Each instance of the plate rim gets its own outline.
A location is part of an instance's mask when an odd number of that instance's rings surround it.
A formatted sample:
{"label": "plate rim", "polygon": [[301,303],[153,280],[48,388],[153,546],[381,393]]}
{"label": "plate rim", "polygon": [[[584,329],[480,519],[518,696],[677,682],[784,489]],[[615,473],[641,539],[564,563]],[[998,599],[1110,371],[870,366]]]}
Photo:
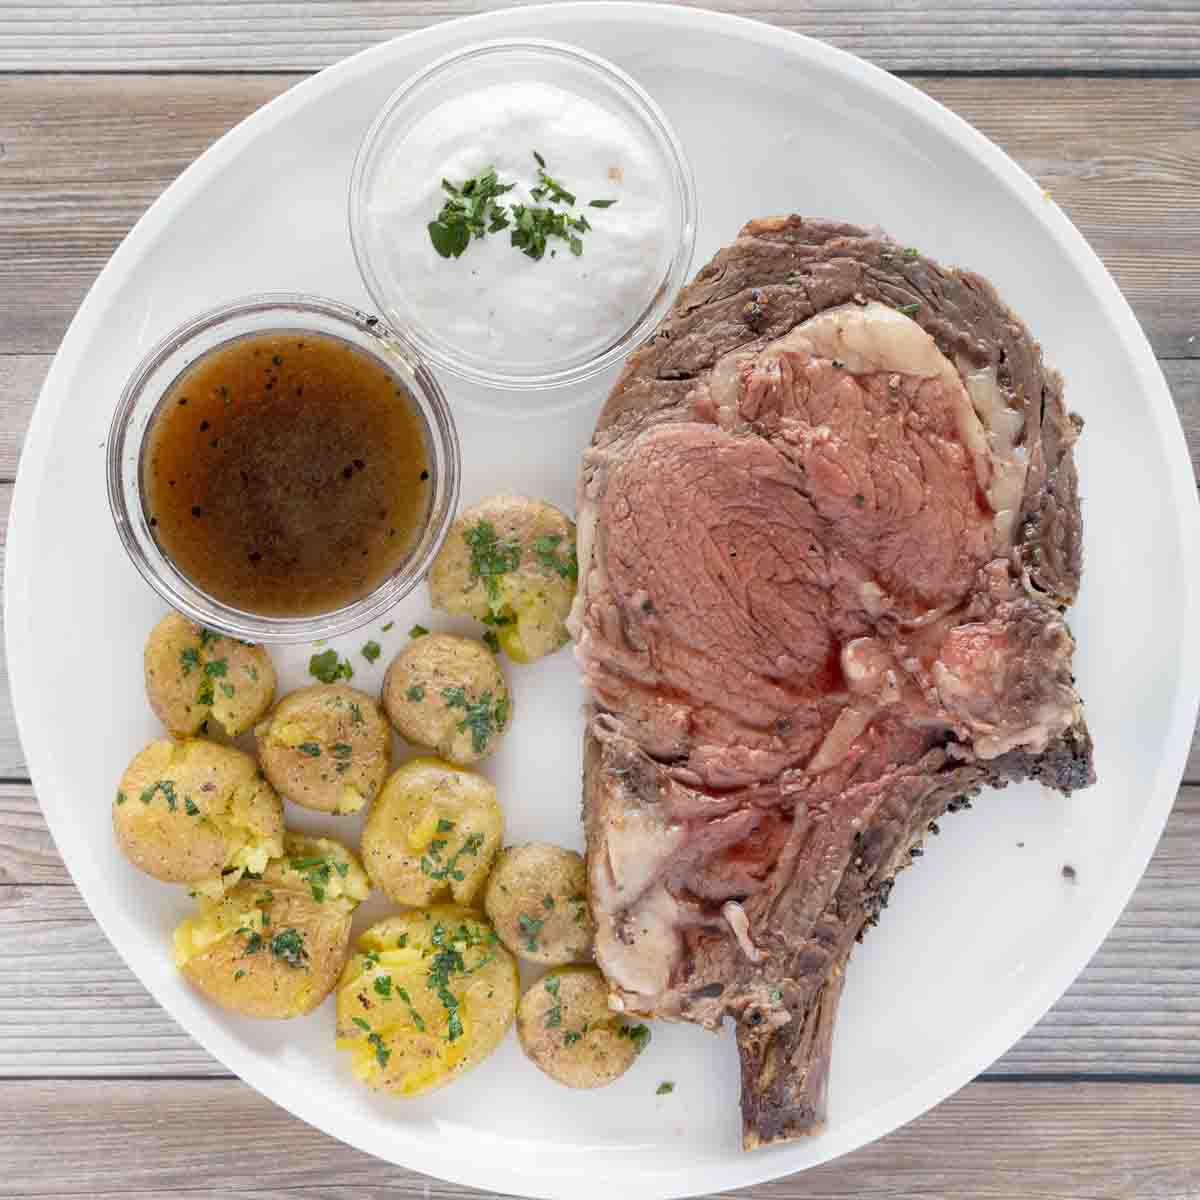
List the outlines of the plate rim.
{"label": "plate rim", "polygon": [[[1022,1005],[974,1036],[969,1051],[961,1051],[889,1104],[867,1110],[828,1134],[817,1156],[795,1161],[812,1142],[761,1150],[728,1163],[689,1166],[650,1176],[625,1173],[589,1183],[581,1171],[598,1164],[589,1153],[570,1187],[579,1196],[605,1195],[618,1177],[629,1200],[662,1200],[769,1181],[841,1156],[886,1135],[935,1106],[996,1060],[1047,1012],[1091,959],[1129,901],[1165,828],[1186,763],[1200,697],[1200,672],[1185,669],[1200,664],[1200,502],[1179,416],[1146,336],[1117,285],[1083,236],[1026,172],[979,130],[912,85],[849,53],[813,38],[731,14],[628,0],[579,0],[573,3],[525,6],[475,14],[402,34],[341,60],[291,87],[228,130],[174,180],[134,225],[95,280],[68,327],[41,389],[23,449],[10,511],[4,604],[5,634],[14,716],[36,797],[42,794],[37,780],[52,777],[49,757],[21,714],[37,683],[32,639],[20,636],[30,607],[24,584],[35,551],[32,504],[47,469],[50,431],[66,399],[59,381],[71,373],[86,330],[96,323],[123,277],[125,263],[167,231],[172,209],[220,171],[234,153],[357,73],[366,73],[397,44],[423,45],[432,55],[466,37],[505,36],[511,24],[537,19],[568,41],[574,17],[604,15],[607,19],[732,36],[833,70],[896,104],[986,167],[1051,235],[1109,315],[1158,421],[1172,506],[1180,521],[1184,623],[1179,659],[1184,663],[1172,701],[1173,720],[1150,792],[1154,799],[1129,840],[1111,885]],[[235,1068],[241,1052],[233,1038],[215,1025],[198,1031],[162,993],[153,975],[133,964],[122,943],[123,914],[94,907],[87,882],[94,874],[61,806],[38,803],[88,909],[124,962],[180,1027],[245,1083],[300,1119],[370,1155],[458,1184],[496,1188],[533,1197],[556,1197],[565,1175],[544,1179],[532,1157],[528,1166],[506,1162],[490,1168],[486,1181],[457,1159],[439,1157],[442,1142],[397,1124],[392,1145],[401,1153],[385,1153],[356,1135],[355,1126],[288,1089],[289,1075],[272,1065]]]}

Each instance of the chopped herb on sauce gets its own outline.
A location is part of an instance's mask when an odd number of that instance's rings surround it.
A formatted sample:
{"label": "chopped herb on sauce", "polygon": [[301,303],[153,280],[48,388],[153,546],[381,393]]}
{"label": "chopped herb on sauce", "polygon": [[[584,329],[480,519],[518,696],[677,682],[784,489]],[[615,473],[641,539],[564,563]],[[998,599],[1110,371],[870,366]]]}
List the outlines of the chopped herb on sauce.
{"label": "chopped herb on sauce", "polygon": [[296,748],[300,753],[313,758],[320,757],[321,753],[320,745],[312,741],[300,743]]}
{"label": "chopped herb on sauce", "polygon": [[421,685],[413,684],[407,690],[406,697],[409,702],[415,703],[419,703],[423,701],[425,694],[425,688]]}
{"label": "chopped herb on sauce", "polygon": [[382,649],[379,643],[372,639],[363,645],[361,652],[364,658],[373,664],[381,656]]}
{"label": "chopped herb on sauce", "polygon": [[419,623],[413,625],[409,631],[409,638],[417,638],[428,635],[430,631],[425,627]]}
{"label": "chopped herb on sauce", "polygon": [[662,1096],[672,1094],[675,1089],[675,1084],[670,1081],[662,1081],[656,1090],[656,1095]]}

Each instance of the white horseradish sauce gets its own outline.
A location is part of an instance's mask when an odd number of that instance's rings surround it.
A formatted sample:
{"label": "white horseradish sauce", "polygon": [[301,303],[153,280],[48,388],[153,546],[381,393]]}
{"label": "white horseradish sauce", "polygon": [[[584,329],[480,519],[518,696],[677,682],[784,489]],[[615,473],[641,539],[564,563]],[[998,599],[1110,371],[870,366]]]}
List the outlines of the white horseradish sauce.
{"label": "white horseradish sauce", "polygon": [[[499,370],[552,369],[600,352],[625,333],[650,304],[668,269],[672,252],[668,210],[672,182],[646,133],[589,100],[549,84],[526,80],[490,86],[449,100],[417,120],[381,167],[372,192],[367,217],[399,293],[393,317],[411,320],[468,357],[487,360]],[[511,245],[511,227],[473,239],[458,258],[444,258],[435,250],[428,229],[448,197],[441,180],[459,185],[491,166],[501,183],[515,183],[496,203],[547,207],[585,218],[592,228],[579,234],[583,252],[574,256],[567,241],[551,236],[539,261]],[[530,196],[539,183],[535,150],[545,160],[545,172],[577,199],[573,207]],[[615,201],[610,207],[588,207],[592,200]]]}

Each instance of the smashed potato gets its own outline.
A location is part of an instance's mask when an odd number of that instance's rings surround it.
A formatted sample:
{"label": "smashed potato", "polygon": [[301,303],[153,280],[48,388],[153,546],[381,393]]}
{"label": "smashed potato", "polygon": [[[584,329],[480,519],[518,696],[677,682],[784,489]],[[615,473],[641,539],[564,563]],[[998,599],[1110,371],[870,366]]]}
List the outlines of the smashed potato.
{"label": "smashed potato", "polygon": [[173,737],[187,737],[202,731],[210,719],[232,737],[245,732],[268,710],[275,696],[276,672],[266,650],[208,630],[172,611],[151,630],[144,648],[144,672],[147,697],[153,711]]}
{"label": "smashed potato", "polygon": [[470,904],[483,883],[503,837],[503,818],[493,786],[481,776],[433,758],[419,758],[406,763],[390,777],[368,815],[362,834],[361,851],[370,879],[392,899],[403,904],[424,905],[449,893],[458,904]]}
{"label": "smashed potato", "polygon": [[531,843],[503,849],[488,880],[484,908],[502,942],[514,953],[530,961],[554,965],[590,959],[595,930],[586,899],[586,874],[583,860],[579,853],[546,843]]}
{"label": "smashed potato", "polygon": [[149,744],[133,758],[120,780],[112,808],[114,833],[119,848],[136,867],[164,882],[191,884],[196,891],[219,897],[223,889],[236,883],[243,872],[261,873],[270,857],[282,853],[283,818],[282,803],[248,754],[201,739],[174,741],[163,739]]}
{"label": "smashed potato", "polygon": [[601,972],[594,967],[576,966],[553,971],[529,987],[521,999],[517,1017],[518,1035],[523,1050],[537,1067],[558,1082],[575,1089],[597,1088],[611,1083],[628,1070],[651,1037],[646,1025],[627,1026],[608,1007],[608,989]]}
{"label": "smashed potato", "polygon": [[495,496],[462,512],[453,524],[430,570],[429,583],[432,605],[452,614],[472,617],[494,627],[499,644],[514,661],[526,664],[555,651],[569,639],[564,625],[575,595],[578,573],[574,523],[549,502],[514,496]]}
{"label": "smashed potato", "polygon": [[514,1020],[519,988],[516,964],[478,913],[456,906],[444,905],[391,917],[369,928],[362,936],[337,985],[337,1048],[350,1051],[353,1074],[373,1089],[411,1097],[445,1086],[492,1053]]}
{"label": "smashed potato", "polygon": [[370,696],[347,685],[315,685],[291,692],[255,730],[259,756],[265,776],[283,796],[307,808],[337,814],[357,812],[376,795],[390,769],[392,744],[390,729],[378,705]]}
{"label": "smashed potato", "polygon": [[383,683],[382,704],[396,730],[410,743],[435,749],[441,756],[457,764],[470,764],[494,753],[511,720],[512,702],[507,684],[495,656],[478,640],[440,633],[415,639],[392,661]]}
{"label": "smashed potato", "polygon": [[197,915],[182,922],[174,932],[175,964],[190,982],[219,1005],[244,1015],[268,1018],[290,1018],[310,1012],[329,995],[347,959],[352,911],[369,894],[369,883],[360,863],[347,848],[334,840],[289,833],[285,834],[283,856],[270,861],[260,879],[245,879],[220,900],[203,899]]}

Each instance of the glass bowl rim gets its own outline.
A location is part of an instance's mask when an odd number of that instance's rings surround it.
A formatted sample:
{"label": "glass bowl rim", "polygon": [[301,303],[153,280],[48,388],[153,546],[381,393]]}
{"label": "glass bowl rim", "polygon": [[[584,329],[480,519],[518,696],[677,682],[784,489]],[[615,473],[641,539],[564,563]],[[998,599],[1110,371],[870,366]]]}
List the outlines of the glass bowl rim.
{"label": "glass bowl rim", "polygon": [[[461,449],[454,417],[439,382],[419,351],[381,318],[334,299],[304,292],[276,291],[249,294],[205,310],[178,325],[152,345],[129,376],[112,414],[106,449],[106,477],[109,508],[122,545],[139,574],[169,606],[199,624],[250,642],[283,644],[335,637],[356,630],[392,608],[422,581],[448,532],[457,508],[461,478]],[[241,319],[276,314],[281,318],[274,328],[303,330],[306,313],[355,331],[367,345],[355,345],[394,371],[399,360],[401,378],[412,393],[421,424],[426,431],[437,486],[428,520],[415,543],[413,555],[371,592],[330,612],[294,617],[264,616],[231,606],[210,595],[176,566],[149,533],[144,507],[132,512],[126,498],[128,439],[137,436],[132,493],[141,500],[141,454],[150,418],[139,436],[131,429],[135,411],[153,377],[173,356],[203,334]],[[201,355],[256,330],[244,330],[220,338]],[[177,377],[177,373],[162,386],[154,408]],[[179,587],[180,582],[203,600],[197,603]],[[147,526],[144,538],[138,538],[137,520]]]}
{"label": "glass bowl rim", "polygon": [[659,291],[624,332],[605,348],[583,360],[548,371],[513,372],[493,371],[462,361],[450,344],[410,320],[398,327],[389,318],[389,324],[430,362],[468,382],[506,391],[535,391],[563,387],[591,378],[631,354],[644,343],[672,307],[692,265],[698,222],[697,191],[692,167],[681,140],[659,105],[640,84],[609,60],[569,43],[539,38],[501,38],[474,43],[443,55],[405,80],[385,101],[361,140],[352,167],[347,202],[347,215],[352,251],[365,288],[379,311],[387,314],[386,292],[372,266],[364,228],[364,181],[381,137],[400,107],[423,87],[467,62],[497,54],[529,52],[567,61],[601,75],[629,100],[666,145],[665,163],[674,186],[674,202],[680,213],[679,236]]}

